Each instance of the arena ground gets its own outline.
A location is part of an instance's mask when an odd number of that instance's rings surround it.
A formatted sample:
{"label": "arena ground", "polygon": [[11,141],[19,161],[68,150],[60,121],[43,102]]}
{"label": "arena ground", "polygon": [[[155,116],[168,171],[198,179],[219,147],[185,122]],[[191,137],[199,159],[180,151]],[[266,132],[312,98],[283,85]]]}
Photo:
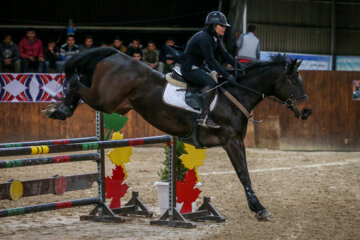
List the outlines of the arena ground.
{"label": "arena ground", "polygon": [[[0,239],[174,239],[339,239],[360,239],[360,152],[297,152],[251,149],[247,149],[248,164],[254,189],[262,203],[273,215],[272,220],[265,222],[258,222],[248,208],[241,185],[224,150],[217,148],[207,150],[207,158],[204,162],[205,166],[199,168],[202,185],[200,198],[209,194],[214,205],[228,220],[220,224],[209,222],[201,223],[194,229],[185,229],[150,226],[149,219],[126,217],[126,224],[83,222],[79,221],[79,216],[89,214],[92,206],[31,214],[0,219]],[[153,182],[158,180],[157,172],[161,166],[161,162],[164,158],[163,149],[159,147],[134,148],[131,162],[126,165],[129,177],[125,182],[131,187],[122,202],[126,202],[132,189],[140,192],[140,197],[151,210],[158,213],[157,200],[157,192]],[[56,174],[67,175],[96,171],[96,164],[89,162],[83,162],[0,170],[0,181],[4,182],[13,179],[25,180],[51,176]],[[93,189],[66,193],[62,196],[48,195],[21,199],[16,202],[5,200],[0,202],[0,209],[5,208],[96,196],[97,189],[94,183]],[[112,164],[107,160],[107,175],[111,173]],[[160,215],[155,214],[155,219]]]}

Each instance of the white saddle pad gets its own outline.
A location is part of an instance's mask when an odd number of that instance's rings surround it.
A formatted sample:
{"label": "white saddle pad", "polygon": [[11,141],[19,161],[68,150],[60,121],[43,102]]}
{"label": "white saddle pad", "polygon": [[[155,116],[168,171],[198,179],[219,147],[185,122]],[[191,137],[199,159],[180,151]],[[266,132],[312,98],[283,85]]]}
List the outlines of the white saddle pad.
{"label": "white saddle pad", "polygon": [[[200,113],[200,111],[194,109],[185,103],[185,95],[186,91],[176,91],[180,89],[185,89],[182,87],[174,86],[174,85],[167,83],[165,87],[165,89],[163,93],[163,102],[168,105],[174,107],[180,108],[189,111],[197,113]],[[211,112],[214,108],[216,104],[218,98],[217,94],[216,94],[210,106],[210,110]]]}

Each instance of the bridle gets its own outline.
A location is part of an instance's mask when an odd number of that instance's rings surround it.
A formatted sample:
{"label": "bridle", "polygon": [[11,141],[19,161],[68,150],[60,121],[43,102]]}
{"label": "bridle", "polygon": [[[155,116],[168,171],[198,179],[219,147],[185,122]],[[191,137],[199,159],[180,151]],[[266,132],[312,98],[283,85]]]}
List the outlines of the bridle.
{"label": "bridle", "polygon": [[[307,95],[305,94],[301,96],[294,96],[294,92],[290,82],[291,81],[288,74],[287,73],[287,68],[288,66],[286,64],[284,73],[279,76],[276,80],[277,81],[283,77],[285,75],[286,75],[285,80],[282,84],[280,88],[281,90],[283,86],[285,83],[289,93],[290,97],[284,101],[278,98],[267,95],[256,90],[248,87],[236,82],[231,84],[233,84],[256,94],[262,97],[262,99],[268,98],[269,99],[282,105],[286,106],[295,112],[295,110],[294,106],[297,101],[298,100],[307,98]],[[208,92],[215,90],[216,88],[220,88],[224,93],[227,98],[232,102],[243,112],[245,116],[253,122],[256,123],[261,123],[262,121],[263,120],[259,121],[253,120],[253,117],[247,110],[229,91],[222,87],[224,85],[231,82],[228,80],[207,91]],[[236,80],[237,78],[237,71],[235,71]],[[239,69],[240,70],[244,73],[244,69]]]}
{"label": "bridle", "polygon": [[285,67],[285,71],[281,76],[280,75],[276,81],[281,78],[285,75],[285,80],[280,88],[282,88],[285,83],[289,93],[290,97],[284,101],[276,97],[272,97],[269,95],[267,95],[258,91],[243,85],[244,84],[237,83],[233,83],[237,86],[247,90],[256,94],[262,97],[262,99],[268,98],[269,99],[280,104],[289,107],[287,108],[292,108],[298,100],[305,99],[307,98],[307,95],[305,94],[301,96],[294,96],[294,91],[292,87],[291,86],[289,75],[287,73],[287,66]]}

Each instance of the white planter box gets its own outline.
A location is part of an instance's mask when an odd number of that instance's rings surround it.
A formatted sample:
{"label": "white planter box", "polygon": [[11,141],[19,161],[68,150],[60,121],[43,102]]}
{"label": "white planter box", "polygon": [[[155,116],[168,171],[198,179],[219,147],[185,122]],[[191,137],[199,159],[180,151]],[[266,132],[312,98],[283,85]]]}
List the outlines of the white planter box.
{"label": "white planter box", "polygon": [[[162,215],[169,207],[169,183],[167,182],[155,182],[155,186],[157,186],[158,192],[158,199],[160,211],[160,215]],[[176,209],[180,212],[183,203],[176,203]],[[193,213],[196,209],[196,201],[192,203],[192,211]],[[197,183],[195,186],[195,188],[199,188],[201,185],[201,183]]]}

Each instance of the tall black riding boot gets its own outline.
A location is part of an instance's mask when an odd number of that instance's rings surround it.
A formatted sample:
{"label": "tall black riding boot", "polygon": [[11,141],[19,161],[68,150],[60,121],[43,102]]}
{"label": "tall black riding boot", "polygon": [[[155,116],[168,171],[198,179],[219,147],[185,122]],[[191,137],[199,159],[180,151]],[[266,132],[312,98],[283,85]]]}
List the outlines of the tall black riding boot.
{"label": "tall black riding boot", "polygon": [[204,127],[213,128],[220,128],[220,125],[216,124],[210,117],[210,106],[212,98],[212,94],[210,93],[206,93],[207,90],[210,89],[209,87],[205,87],[203,90],[203,107],[202,109],[200,118],[197,120],[199,125]]}

